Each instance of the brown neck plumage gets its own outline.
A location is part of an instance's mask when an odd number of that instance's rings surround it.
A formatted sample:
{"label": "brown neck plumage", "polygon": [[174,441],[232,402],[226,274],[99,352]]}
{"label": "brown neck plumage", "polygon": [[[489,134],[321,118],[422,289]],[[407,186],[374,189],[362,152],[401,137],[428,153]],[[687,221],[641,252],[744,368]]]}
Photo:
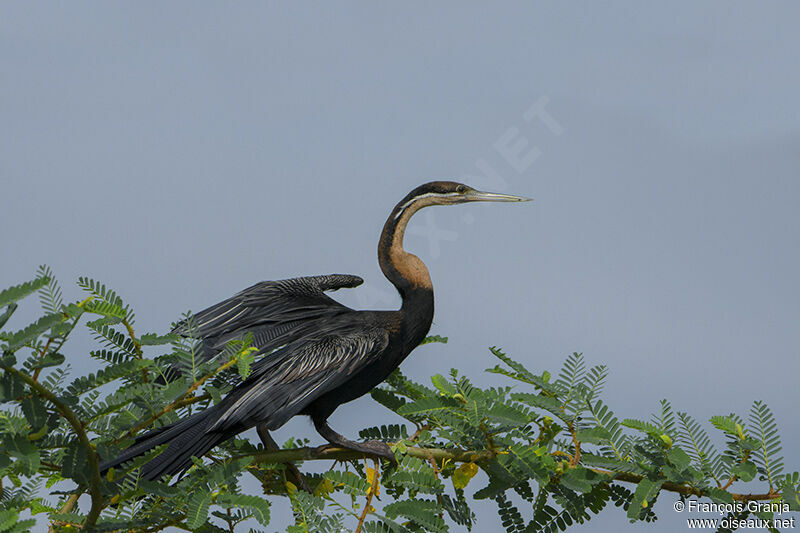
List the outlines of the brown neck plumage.
{"label": "brown neck plumage", "polygon": [[395,286],[404,298],[412,291],[416,289],[424,289],[432,291],[432,283],[428,270],[422,261],[415,255],[405,251],[403,247],[403,239],[406,228],[411,216],[424,206],[433,204],[431,200],[426,198],[414,200],[410,202],[405,199],[396,206],[385,223],[379,242],[378,251],[379,264],[384,274]]}

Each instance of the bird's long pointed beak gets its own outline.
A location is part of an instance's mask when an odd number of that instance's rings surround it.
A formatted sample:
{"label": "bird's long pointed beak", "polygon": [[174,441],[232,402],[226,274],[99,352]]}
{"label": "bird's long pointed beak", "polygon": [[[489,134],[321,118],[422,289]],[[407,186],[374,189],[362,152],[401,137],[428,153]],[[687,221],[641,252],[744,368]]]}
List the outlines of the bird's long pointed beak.
{"label": "bird's long pointed beak", "polygon": [[530,198],[523,197],[506,194],[478,191],[471,191],[466,194],[467,201],[481,201],[504,202],[518,202],[531,201]]}

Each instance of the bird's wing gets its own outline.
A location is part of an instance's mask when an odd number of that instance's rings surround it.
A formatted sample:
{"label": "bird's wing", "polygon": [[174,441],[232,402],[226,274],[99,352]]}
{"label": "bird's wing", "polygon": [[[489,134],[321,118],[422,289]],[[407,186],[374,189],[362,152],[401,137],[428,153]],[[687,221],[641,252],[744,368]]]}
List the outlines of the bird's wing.
{"label": "bird's wing", "polygon": [[208,431],[221,431],[236,427],[251,427],[259,423],[266,423],[270,429],[275,429],[300,412],[311,402],[328,392],[344,384],[361,370],[380,357],[388,344],[389,334],[385,329],[361,324],[352,325],[344,323],[312,336],[307,336],[280,349],[254,364],[251,375],[231,391],[217,407],[220,415]]}
{"label": "bird's wing", "polygon": [[248,331],[254,335],[254,345],[262,351],[269,351],[303,334],[303,325],[314,319],[333,316],[352,310],[324,294],[327,291],[355,287],[363,283],[363,279],[355,275],[331,274],[261,282],[238,293],[232,297],[193,315],[189,320],[177,324],[172,333],[204,340],[201,357],[206,360],[223,348],[229,340],[243,338]]}

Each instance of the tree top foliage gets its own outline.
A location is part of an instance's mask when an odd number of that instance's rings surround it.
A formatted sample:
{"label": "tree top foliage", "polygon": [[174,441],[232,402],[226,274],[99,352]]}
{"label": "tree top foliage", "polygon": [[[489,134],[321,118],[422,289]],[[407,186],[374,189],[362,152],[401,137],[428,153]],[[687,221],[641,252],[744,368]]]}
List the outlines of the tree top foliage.
{"label": "tree top foliage", "polygon": [[[471,506],[473,499],[494,499],[503,526],[507,532],[554,532],[585,522],[612,504],[633,521],[655,521],[654,502],[668,492],[673,499],[704,498],[717,503],[772,502],[794,511],[800,510],[800,473],[786,471],[776,421],[767,405],[757,400],[747,415],[720,415],[703,424],[664,400],[649,420],[620,418],[601,398],[608,371],[604,366],[588,367],[582,354],[571,354],[557,374],[535,373],[493,346],[489,352],[497,365],[487,370],[509,379],[503,387],[479,388],[457,369],[433,376],[430,384],[415,383],[397,370],[371,397],[408,422],[362,429],[360,438],[390,441],[398,464],[328,446],[310,449],[302,439],[290,439],[279,449],[237,437],[199,458],[184,476],[152,482],[137,478],[139,467],[164,449],[159,448],[101,476],[99,466],[147,430],[163,426],[220,401],[239,379],[245,378],[256,355],[247,340],[232,342],[219,358],[201,363],[194,358],[194,341],[169,335],[137,333],[133,311],[111,288],[85,277],[77,281],[84,298],[67,304],[49,267],[41,267],[35,279],[0,291],[0,533],[25,531],[47,522],[51,531],[157,531],[168,528],[207,532],[256,530],[269,527],[272,506],[284,506],[295,517],[287,532],[439,532],[471,530],[476,518]],[[5,328],[21,299],[38,293],[43,315],[38,320],[14,332]],[[98,347],[88,354],[66,353],[65,343],[77,326],[90,328]],[[74,376],[69,365],[85,356],[100,362],[100,371]],[[746,505],[734,517],[774,518],[767,509]],[[304,462],[327,461],[331,470],[321,474],[301,474]],[[185,371],[178,377],[165,372],[176,365]],[[246,478],[257,481],[258,493],[247,488]],[[447,342],[445,337],[429,337],[427,342]],[[721,433],[724,447],[713,445]]]}

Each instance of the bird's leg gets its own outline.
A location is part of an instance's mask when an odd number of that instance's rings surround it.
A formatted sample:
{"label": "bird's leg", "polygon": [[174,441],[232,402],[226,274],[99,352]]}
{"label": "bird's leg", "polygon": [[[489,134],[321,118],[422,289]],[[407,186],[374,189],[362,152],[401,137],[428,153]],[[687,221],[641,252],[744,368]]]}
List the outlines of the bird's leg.
{"label": "bird's leg", "polygon": [[[312,493],[311,489],[308,485],[301,473],[293,463],[286,463],[286,472],[291,481],[299,488],[305,492]],[[265,424],[259,424],[257,427],[257,432],[260,439],[266,450],[280,450],[280,447],[271,436]]]}
{"label": "bird's leg", "polygon": [[359,443],[350,440],[335,431],[329,426],[325,420],[320,421],[314,420],[315,427],[319,434],[331,444],[367,454],[376,455],[385,458],[393,463],[397,463],[395,456],[390,447],[384,442],[375,440]]}

